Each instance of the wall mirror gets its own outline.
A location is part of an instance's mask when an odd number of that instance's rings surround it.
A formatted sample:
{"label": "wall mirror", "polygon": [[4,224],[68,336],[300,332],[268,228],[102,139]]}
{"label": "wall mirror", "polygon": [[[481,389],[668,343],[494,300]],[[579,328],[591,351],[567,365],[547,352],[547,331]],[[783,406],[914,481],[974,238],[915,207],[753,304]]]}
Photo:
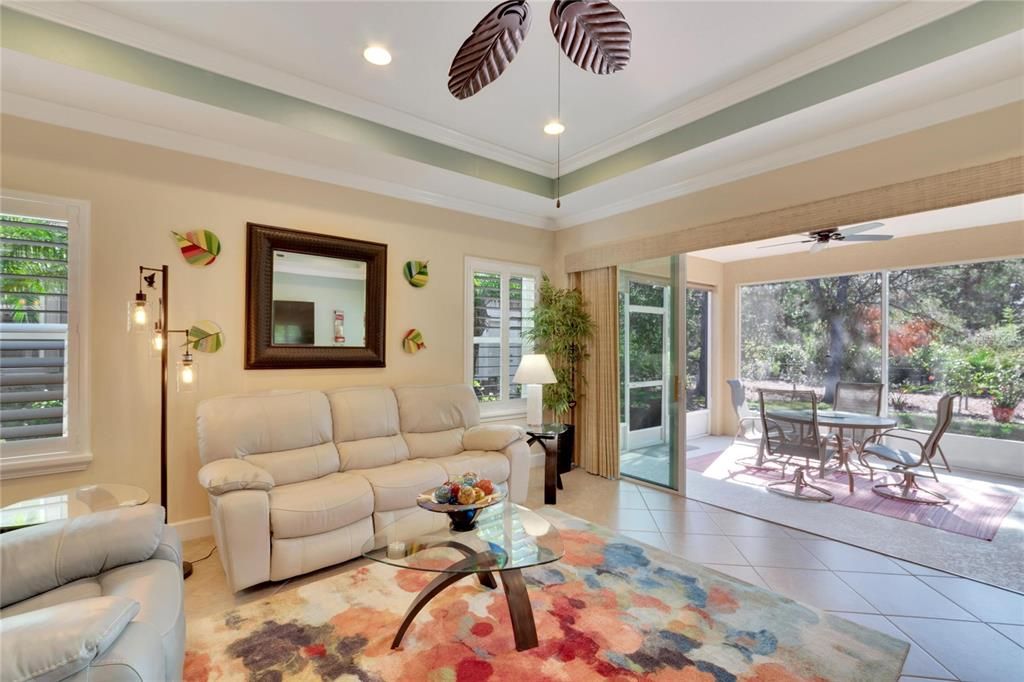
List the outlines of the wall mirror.
{"label": "wall mirror", "polygon": [[386,245],[382,244],[249,223],[247,240],[246,345],[246,369],[267,369],[343,367],[381,367],[385,366]]}

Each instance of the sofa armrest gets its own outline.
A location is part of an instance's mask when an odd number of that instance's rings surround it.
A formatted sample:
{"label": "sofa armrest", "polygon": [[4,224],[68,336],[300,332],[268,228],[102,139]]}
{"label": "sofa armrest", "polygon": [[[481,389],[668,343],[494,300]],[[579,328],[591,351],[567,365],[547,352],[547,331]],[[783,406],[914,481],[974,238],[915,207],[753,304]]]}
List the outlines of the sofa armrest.
{"label": "sofa armrest", "polygon": [[140,606],[137,601],[121,596],[102,596],[72,601],[3,618],[0,625],[0,679],[16,682],[39,679],[61,680],[80,672],[114,643],[125,628],[139,612]]}
{"label": "sofa armrest", "polygon": [[528,492],[531,460],[530,449],[524,438],[511,443],[500,451],[509,461],[510,469],[508,481],[509,497],[513,503],[521,504],[525,502]]}
{"label": "sofa armrest", "polygon": [[257,490],[268,491],[276,484],[270,473],[242,459],[221,459],[209,463],[202,467],[198,474],[199,482],[211,495],[218,496],[230,492],[240,490]]}
{"label": "sofa armrest", "polygon": [[160,541],[155,552],[151,558],[169,561],[176,564],[180,567],[182,563],[182,547],[180,538],[175,529],[169,526],[164,526]]}
{"label": "sofa armrest", "polygon": [[468,450],[493,451],[501,451],[513,443],[526,437],[525,430],[520,426],[500,424],[477,425],[466,430],[463,435],[463,449]]}

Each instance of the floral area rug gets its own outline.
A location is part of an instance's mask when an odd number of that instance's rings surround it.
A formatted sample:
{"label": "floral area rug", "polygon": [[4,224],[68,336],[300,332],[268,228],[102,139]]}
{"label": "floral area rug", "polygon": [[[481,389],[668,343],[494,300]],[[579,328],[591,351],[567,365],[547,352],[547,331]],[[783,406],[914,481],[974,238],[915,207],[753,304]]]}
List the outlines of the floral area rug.
{"label": "floral area rug", "polygon": [[227,680],[337,680],[425,682],[632,680],[726,682],[845,681],[883,682],[897,679],[909,647],[907,643],[660,551],[558,511],[543,508],[542,514],[559,529],[566,549],[563,560],[524,571],[534,612],[540,646],[517,653],[503,590],[486,590],[471,576],[450,587],[420,613],[397,651],[389,646],[409,603],[435,574],[370,563],[354,563],[352,570],[284,591],[265,601],[252,603],[214,617],[189,622],[185,672],[188,682]]}

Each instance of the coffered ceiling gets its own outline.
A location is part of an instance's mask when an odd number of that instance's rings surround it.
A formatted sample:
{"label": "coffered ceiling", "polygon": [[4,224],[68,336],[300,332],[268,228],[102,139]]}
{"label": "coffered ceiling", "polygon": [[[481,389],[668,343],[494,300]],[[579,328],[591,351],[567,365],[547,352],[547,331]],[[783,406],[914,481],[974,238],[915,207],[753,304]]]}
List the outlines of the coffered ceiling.
{"label": "coffered ceiling", "polygon": [[[547,25],[548,2],[533,2],[533,28],[517,58],[502,77],[469,100],[456,101],[446,89],[448,65],[455,50],[492,2],[189,2],[5,3],[2,39],[2,112],[541,227],[564,227],[1024,98],[1024,18],[1009,3],[785,2],[620,2],[633,30],[633,57],[625,71],[605,77],[585,73],[560,57]],[[562,72],[561,180],[556,184],[555,140],[540,130],[556,113],[556,69]],[[394,59],[386,68],[369,65],[361,55],[368,44],[386,45]],[[559,210],[552,199],[558,190],[565,197]]]}

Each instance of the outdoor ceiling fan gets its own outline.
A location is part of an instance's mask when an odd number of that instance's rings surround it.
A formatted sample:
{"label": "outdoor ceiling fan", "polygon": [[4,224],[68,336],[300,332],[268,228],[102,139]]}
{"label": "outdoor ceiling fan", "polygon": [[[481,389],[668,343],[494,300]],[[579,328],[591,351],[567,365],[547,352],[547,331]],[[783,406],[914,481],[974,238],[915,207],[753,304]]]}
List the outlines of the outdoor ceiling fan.
{"label": "outdoor ceiling fan", "polygon": [[868,235],[862,233],[882,227],[884,222],[871,222],[843,229],[832,228],[810,232],[807,239],[779,244],[772,244],[758,247],[762,249],[799,244],[811,243],[810,253],[816,253],[826,248],[830,242],[844,241],[849,242],[876,242],[890,240],[895,235]]}

